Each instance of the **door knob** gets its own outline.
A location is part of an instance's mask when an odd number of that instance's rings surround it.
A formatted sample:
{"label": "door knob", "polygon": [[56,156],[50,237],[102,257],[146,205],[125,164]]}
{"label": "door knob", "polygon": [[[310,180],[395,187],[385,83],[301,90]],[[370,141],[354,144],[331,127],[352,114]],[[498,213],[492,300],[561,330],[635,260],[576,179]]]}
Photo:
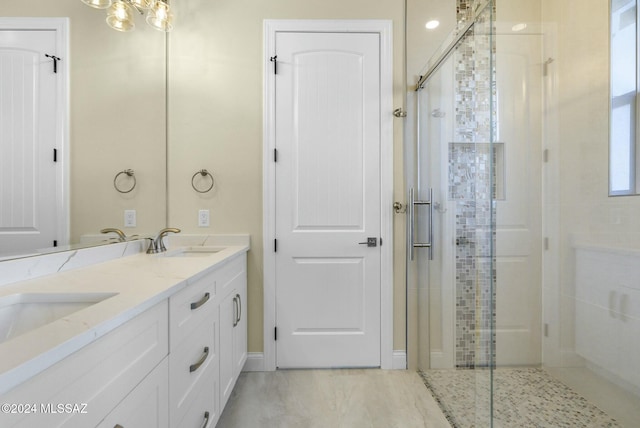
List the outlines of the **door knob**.
{"label": "door knob", "polygon": [[375,237],[368,237],[366,242],[360,242],[359,245],[366,245],[369,247],[376,247],[377,245],[377,238]]}

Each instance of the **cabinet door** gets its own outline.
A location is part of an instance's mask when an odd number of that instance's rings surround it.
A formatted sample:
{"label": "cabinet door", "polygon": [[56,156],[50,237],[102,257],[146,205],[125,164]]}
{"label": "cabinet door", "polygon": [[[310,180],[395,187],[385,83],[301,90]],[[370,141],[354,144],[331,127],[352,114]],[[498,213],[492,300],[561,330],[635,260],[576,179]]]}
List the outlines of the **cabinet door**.
{"label": "cabinet door", "polygon": [[220,360],[220,385],[221,389],[220,398],[220,408],[223,409],[233,389],[235,381],[235,366],[233,354],[234,354],[234,325],[236,324],[237,304],[236,290],[232,288],[228,295],[225,296],[220,305],[220,320],[219,324],[220,330],[220,346],[219,350]]}
{"label": "cabinet door", "polygon": [[168,361],[166,357],[134,390],[130,392],[118,406],[99,424],[97,428],[169,428],[168,401]]}
{"label": "cabinet door", "polygon": [[220,383],[222,388],[221,399],[221,406],[225,405],[230,395],[247,358],[247,346],[246,271],[245,269],[228,282],[226,289],[230,290],[223,300],[220,307]]}
{"label": "cabinet door", "polygon": [[247,358],[247,299],[246,270],[243,274],[235,278],[235,288],[237,303],[237,322],[233,332],[233,345],[234,353],[233,357],[234,365],[234,377],[237,379],[243,368]]}

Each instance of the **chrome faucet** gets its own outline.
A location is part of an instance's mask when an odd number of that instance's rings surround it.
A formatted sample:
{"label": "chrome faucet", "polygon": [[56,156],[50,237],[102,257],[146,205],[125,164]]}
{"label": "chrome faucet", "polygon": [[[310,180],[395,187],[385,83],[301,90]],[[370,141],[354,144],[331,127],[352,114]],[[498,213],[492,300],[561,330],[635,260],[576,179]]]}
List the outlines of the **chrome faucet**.
{"label": "chrome faucet", "polygon": [[100,231],[100,232],[104,234],[107,233],[117,233],[119,242],[125,242],[126,240],[126,234],[119,229],[115,228],[105,228]]}
{"label": "chrome faucet", "polygon": [[168,233],[179,233],[181,229],[173,228],[163,228],[158,234],[155,239],[149,238],[151,242],[147,250],[147,254],[154,254],[167,251],[167,250],[164,244],[163,239]]}

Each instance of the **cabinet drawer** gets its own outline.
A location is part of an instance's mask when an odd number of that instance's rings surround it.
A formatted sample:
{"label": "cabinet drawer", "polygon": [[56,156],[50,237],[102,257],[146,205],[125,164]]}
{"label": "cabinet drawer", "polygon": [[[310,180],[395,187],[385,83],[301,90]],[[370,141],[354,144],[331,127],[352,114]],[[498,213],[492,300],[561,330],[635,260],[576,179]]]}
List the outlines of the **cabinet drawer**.
{"label": "cabinet drawer", "polygon": [[[181,426],[179,423],[193,402],[197,400],[199,392],[208,381],[212,372],[217,380],[219,368],[218,336],[218,311],[216,307],[195,330],[191,332],[189,336],[180,342],[180,346],[172,351],[169,357],[170,395],[171,417],[171,426]],[[210,412],[215,414],[213,407]]]}
{"label": "cabinet drawer", "polygon": [[235,284],[233,284],[233,280],[240,275],[246,272],[246,253],[235,259],[223,266],[218,270],[216,276],[217,276],[218,292],[223,299],[231,291]]}
{"label": "cabinet drawer", "polygon": [[217,272],[213,272],[187,285],[187,287],[169,298],[169,314],[170,324],[169,328],[170,340],[170,349],[174,350],[184,338],[210,314],[213,307],[217,305],[216,298],[216,286]]}
{"label": "cabinet drawer", "polygon": [[219,399],[219,386],[217,370],[207,370],[203,379],[196,387],[193,394],[193,399],[187,402],[181,418],[174,423],[172,418],[172,427],[193,427],[214,428],[220,416]]}
{"label": "cabinet drawer", "polygon": [[101,422],[98,428],[113,428],[117,426],[124,428],[169,428],[168,401],[168,358],[165,358],[130,394]]}
{"label": "cabinet drawer", "polygon": [[157,305],[101,338],[90,344],[0,397],[3,403],[31,403],[47,405],[70,404],[86,405],[86,413],[45,413],[0,415],[0,427],[95,427],[122,399],[127,394],[168,354],[168,312],[167,301],[165,300]]}

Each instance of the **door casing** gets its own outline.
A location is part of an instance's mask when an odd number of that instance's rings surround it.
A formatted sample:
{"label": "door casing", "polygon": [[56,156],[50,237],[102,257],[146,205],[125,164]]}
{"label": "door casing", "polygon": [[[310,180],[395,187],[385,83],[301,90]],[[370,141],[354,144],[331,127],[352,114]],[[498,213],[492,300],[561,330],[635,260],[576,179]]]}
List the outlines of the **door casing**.
{"label": "door casing", "polygon": [[253,367],[266,371],[276,371],[276,350],[274,332],[276,324],[276,287],[274,241],[275,237],[275,172],[274,151],[276,147],[275,132],[275,76],[270,58],[274,56],[276,32],[345,32],[378,33],[380,37],[380,57],[381,71],[380,102],[381,150],[380,154],[381,192],[381,236],[383,243],[381,250],[381,305],[380,309],[381,331],[381,339],[380,360],[382,369],[393,369],[393,223],[392,219],[393,191],[393,80],[392,25],[391,20],[264,20],[263,74],[264,78],[263,133],[263,249],[264,259],[263,302],[263,367]]}

